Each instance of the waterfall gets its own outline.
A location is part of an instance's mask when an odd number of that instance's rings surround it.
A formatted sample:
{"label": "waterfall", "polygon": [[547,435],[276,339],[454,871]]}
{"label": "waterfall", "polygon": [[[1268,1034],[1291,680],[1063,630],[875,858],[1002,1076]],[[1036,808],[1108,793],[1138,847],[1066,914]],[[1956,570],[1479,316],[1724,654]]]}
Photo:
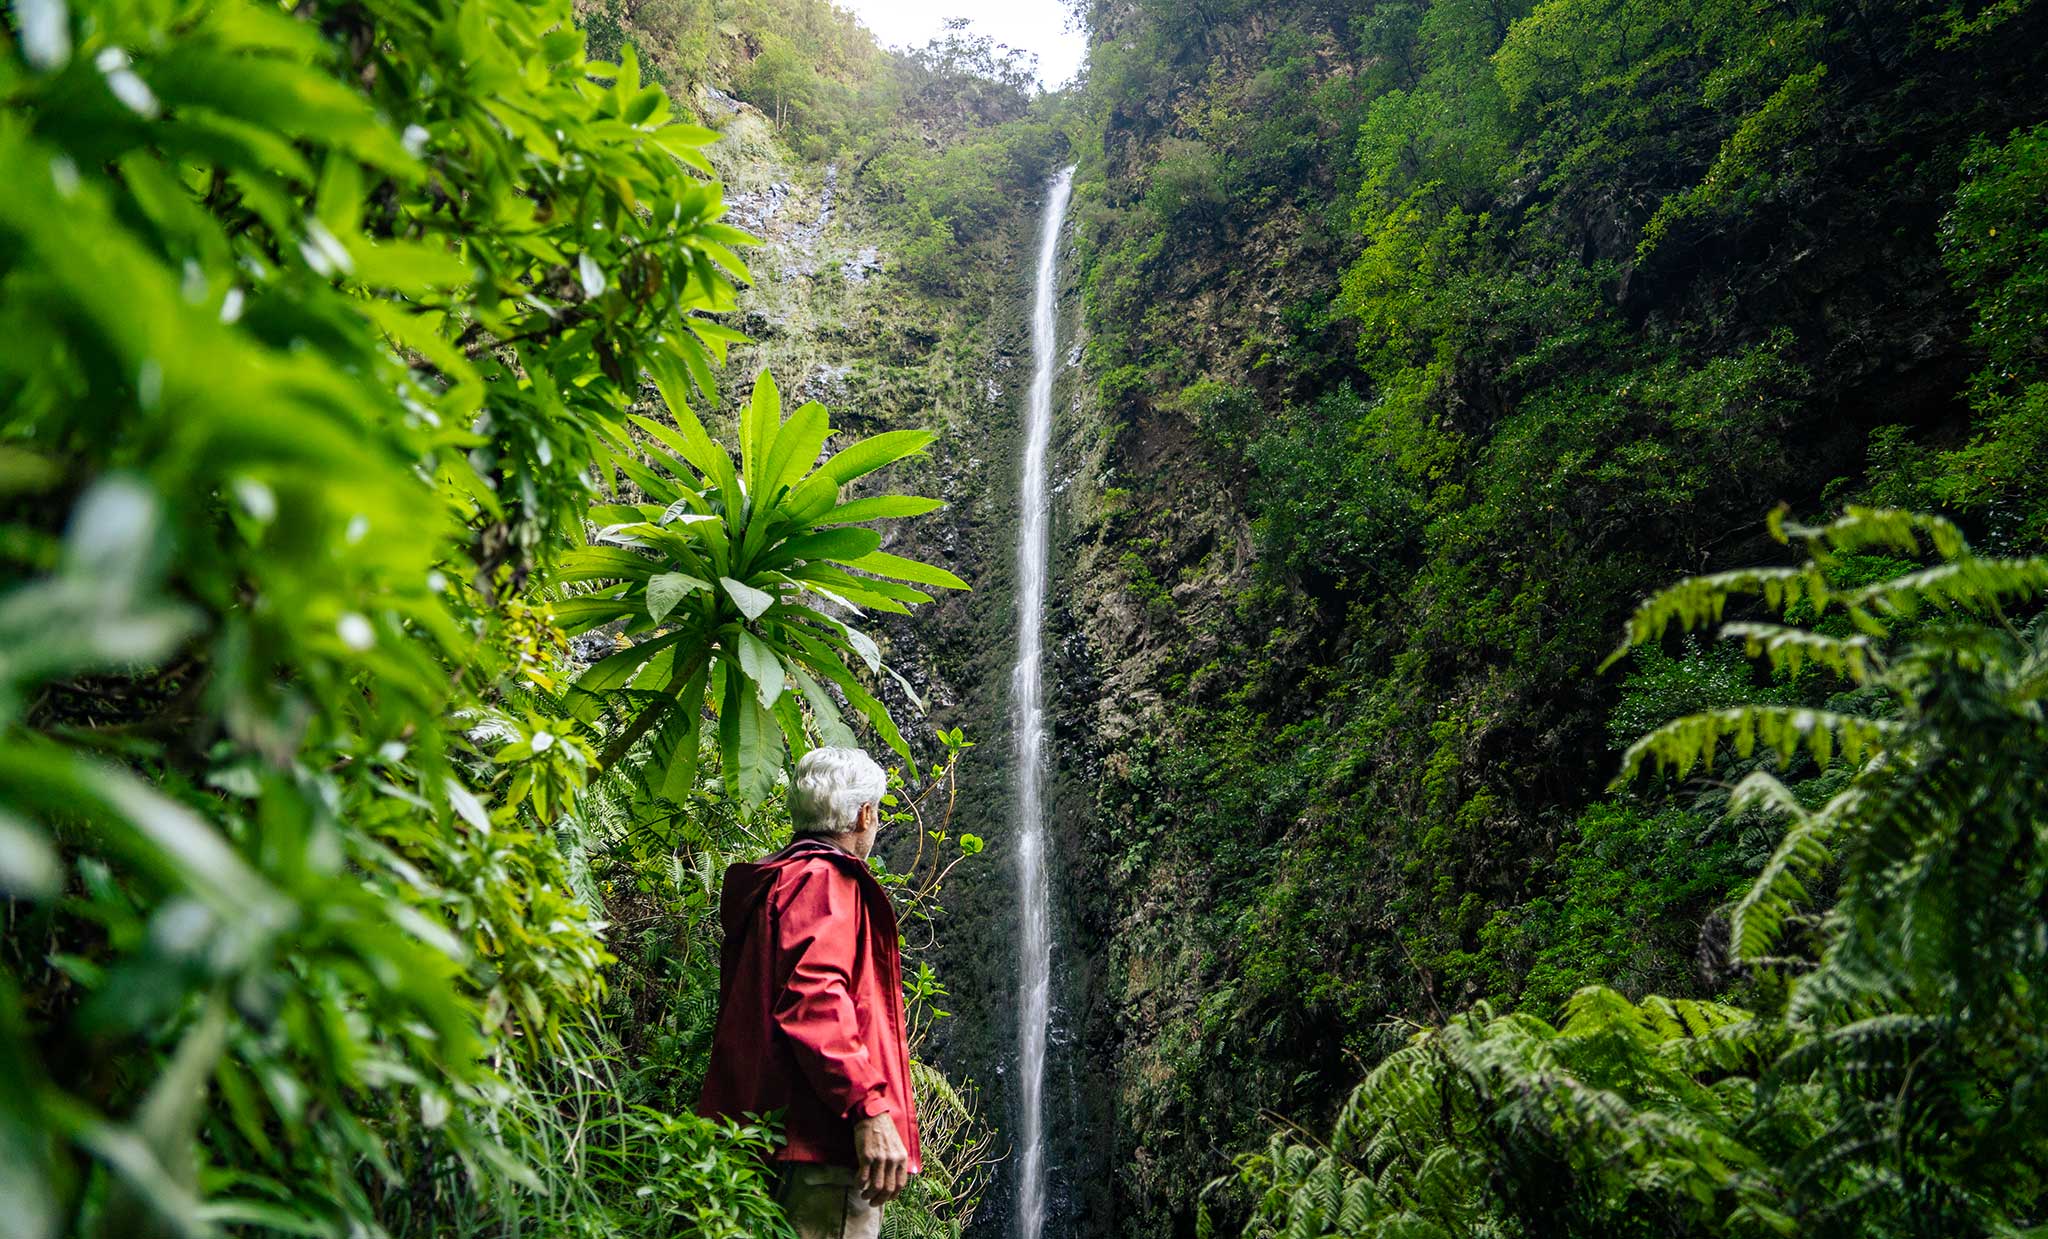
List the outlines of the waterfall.
{"label": "waterfall", "polygon": [[1033,366],[1027,401],[1018,544],[1018,645],[1013,681],[1017,753],[1017,816],[1020,877],[1019,1092],[1018,1239],[1041,1239],[1045,1220],[1044,1081],[1051,1020],[1051,893],[1045,858],[1046,832],[1044,801],[1046,724],[1043,697],[1043,625],[1048,574],[1049,512],[1048,462],[1057,353],[1057,257],[1062,221],[1070,195],[1073,168],[1062,169],[1050,183],[1041,225],[1030,331]]}

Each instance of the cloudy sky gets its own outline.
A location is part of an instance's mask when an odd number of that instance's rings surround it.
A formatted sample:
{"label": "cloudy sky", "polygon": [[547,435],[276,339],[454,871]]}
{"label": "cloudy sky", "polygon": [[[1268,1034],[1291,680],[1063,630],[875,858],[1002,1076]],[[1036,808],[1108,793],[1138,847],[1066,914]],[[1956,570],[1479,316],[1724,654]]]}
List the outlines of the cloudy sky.
{"label": "cloudy sky", "polygon": [[1085,37],[1079,29],[1068,29],[1069,10],[1061,0],[835,0],[839,7],[853,11],[883,44],[895,47],[919,47],[937,35],[948,17],[971,17],[973,31],[1037,55],[1041,85],[1052,90],[1068,82],[1079,69],[1085,50]]}

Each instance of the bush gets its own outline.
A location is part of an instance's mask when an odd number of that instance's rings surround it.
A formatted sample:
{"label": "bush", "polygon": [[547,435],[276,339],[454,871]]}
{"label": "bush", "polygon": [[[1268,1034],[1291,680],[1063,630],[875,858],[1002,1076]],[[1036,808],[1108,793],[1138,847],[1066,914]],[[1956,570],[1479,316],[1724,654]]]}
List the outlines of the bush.
{"label": "bush", "polygon": [[[591,873],[592,776],[635,791],[630,830],[676,817],[692,823],[660,861],[673,883],[754,842],[741,787],[763,798],[784,739],[849,733],[809,674],[839,675],[855,713],[896,734],[870,693],[873,645],[840,625],[791,655],[802,608],[749,587],[773,548],[781,591],[879,543],[865,523],[916,503],[882,497],[840,506],[839,485],[923,444],[915,432],[853,446],[800,488],[806,508],[736,551],[695,516],[742,521],[736,470],[763,491],[782,437],[805,474],[829,431],[823,409],[755,400],[736,463],[689,416],[738,333],[718,323],[745,271],[701,148],[716,135],[679,122],[636,65],[592,62],[565,0],[464,0],[388,8],[230,0],[206,6],[18,5],[19,37],[0,43],[0,320],[0,549],[14,569],[0,614],[0,882],[10,919],[0,950],[0,1232],[121,1234],[777,1233],[757,1162],[772,1135],[637,1105],[618,1088],[619,1027],[604,1023],[614,892]],[[579,672],[564,629],[610,601],[623,581],[642,662],[673,649],[721,673],[719,781],[675,776],[678,726],[635,748],[649,694]],[[674,500],[605,547],[580,549],[591,499],[645,491]],[[688,443],[654,419],[627,420],[654,377]],[[653,574],[652,547],[679,568],[715,561],[720,586]],[[923,593],[872,580],[877,609],[907,610]]]}

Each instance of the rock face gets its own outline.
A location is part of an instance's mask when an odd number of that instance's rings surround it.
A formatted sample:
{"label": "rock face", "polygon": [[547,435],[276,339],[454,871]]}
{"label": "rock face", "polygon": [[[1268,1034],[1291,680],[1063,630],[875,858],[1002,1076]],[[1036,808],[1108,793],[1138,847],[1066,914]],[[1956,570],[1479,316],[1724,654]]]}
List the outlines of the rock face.
{"label": "rock face", "polygon": [[[1066,1236],[1192,1234],[1200,1189],[1272,1130],[1266,1110],[1310,1122],[1327,1115],[1410,1021],[1599,978],[1658,992],[1700,992],[1695,932],[1727,890],[1715,874],[1594,946],[1558,917],[1584,864],[1629,890],[1696,880],[1662,858],[1729,842],[1686,796],[1603,799],[1617,762],[1609,725],[1630,673],[1593,673],[1637,597],[1687,571],[1761,562],[1775,550],[1748,536],[1778,499],[1814,514],[1864,493],[1886,422],[1934,446],[1967,438],[1970,313],[1942,264],[1943,222],[1971,136],[2040,123],[2043,13],[1976,63],[1886,43],[1879,60],[1830,63],[1842,128],[1814,134],[1756,207],[1697,221],[1684,243],[1638,256],[1653,203],[1621,202],[1613,178],[1572,171],[1541,133],[1523,135],[1529,170],[1441,209],[1449,219],[1490,211],[1521,222],[1499,249],[1437,266],[1454,325],[1386,322],[1378,354],[1360,347],[1361,319],[1391,310],[1344,300],[1376,202],[1357,193],[1358,139],[1369,96],[1318,113],[1307,102],[1417,86],[1345,7],[1283,2],[1203,15],[1162,6],[1096,4],[1096,40],[1155,52],[1174,72],[1118,77],[1120,95],[1095,99],[1100,162],[1086,165],[1072,293],[1091,300],[1066,319],[1078,366],[1064,378],[1055,503],[1058,575],[1050,619],[1063,909],[1060,940],[1070,1138],[1053,1160]],[[1654,126],[1604,158],[1680,187],[1706,179],[1736,113],[1702,117],[1691,147]],[[1630,872],[1591,831],[1604,813],[1626,819],[1659,868]],[[1439,261],[1405,249],[1394,216],[1380,239],[1390,265]],[[975,1021],[1000,1025],[1001,989],[975,999]],[[988,668],[974,672],[982,717],[995,717]],[[1666,86],[1671,107],[1696,107],[1683,86]],[[1380,500],[1409,524],[1375,525]]]}

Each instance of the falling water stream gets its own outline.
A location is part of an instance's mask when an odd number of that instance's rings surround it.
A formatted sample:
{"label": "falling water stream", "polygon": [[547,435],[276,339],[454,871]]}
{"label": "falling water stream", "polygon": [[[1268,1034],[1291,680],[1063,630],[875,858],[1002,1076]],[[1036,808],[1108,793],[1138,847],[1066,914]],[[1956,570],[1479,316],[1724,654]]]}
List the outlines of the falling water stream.
{"label": "falling water stream", "polygon": [[1048,575],[1049,507],[1048,461],[1057,348],[1057,260],[1062,221],[1069,199],[1073,169],[1065,168],[1052,179],[1046,199],[1039,242],[1030,328],[1033,366],[1027,401],[1018,545],[1018,645],[1013,684],[1017,745],[1018,828],[1020,869],[1019,1108],[1020,1144],[1017,1193],[1018,1239],[1042,1239],[1047,1193],[1044,1140],[1044,1090],[1047,1047],[1051,1030],[1051,892],[1047,870],[1044,798],[1046,725],[1043,698],[1043,626]]}

